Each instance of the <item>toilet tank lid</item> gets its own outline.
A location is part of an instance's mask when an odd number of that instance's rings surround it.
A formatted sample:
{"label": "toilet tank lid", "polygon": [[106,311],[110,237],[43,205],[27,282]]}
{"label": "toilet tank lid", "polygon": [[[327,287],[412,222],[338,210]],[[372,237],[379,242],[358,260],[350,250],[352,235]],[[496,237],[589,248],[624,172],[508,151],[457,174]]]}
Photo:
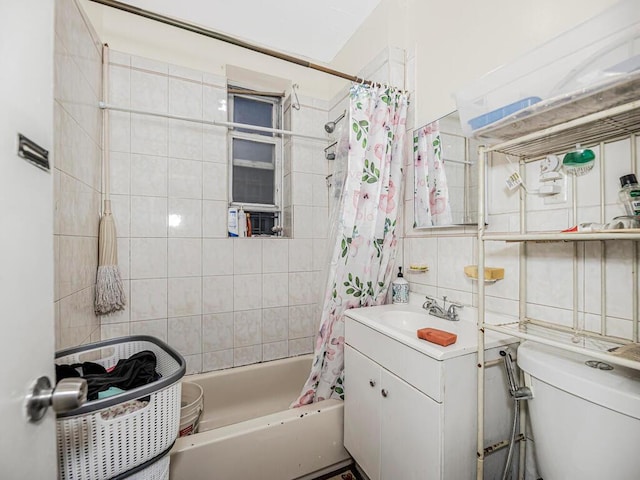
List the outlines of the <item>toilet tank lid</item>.
{"label": "toilet tank lid", "polygon": [[572,394],[615,411],[640,419],[640,371],[611,364],[614,370],[602,370],[590,367],[584,363],[591,358],[580,354],[563,350],[534,342],[527,341],[519,346],[517,354],[517,363],[522,370],[541,381]]}

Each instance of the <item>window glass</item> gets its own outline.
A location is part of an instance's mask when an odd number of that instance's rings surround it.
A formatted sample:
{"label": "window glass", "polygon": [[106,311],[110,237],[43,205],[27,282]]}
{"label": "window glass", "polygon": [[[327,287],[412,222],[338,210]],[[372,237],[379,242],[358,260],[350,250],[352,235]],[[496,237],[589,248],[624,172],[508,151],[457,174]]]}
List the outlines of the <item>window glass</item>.
{"label": "window glass", "polygon": [[271,169],[253,168],[233,165],[233,202],[261,204],[275,204],[274,197],[274,192],[275,188],[274,181],[274,171]]}
{"label": "window glass", "polygon": [[[233,138],[233,156],[234,164],[244,163],[246,167],[250,163],[263,164],[262,168],[273,168],[274,161],[275,147],[273,143],[265,143],[249,140],[237,138]],[[253,166],[257,167],[260,165],[255,165]]]}
{"label": "window glass", "polygon": [[[273,104],[269,102],[265,102],[237,96],[234,99],[233,118],[233,122],[271,128],[273,127]],[[238,131],[252,133],[262,135],[271,136],[274,134],[267,132],[259,132],[254,130],[242,129],[237,129]]]}

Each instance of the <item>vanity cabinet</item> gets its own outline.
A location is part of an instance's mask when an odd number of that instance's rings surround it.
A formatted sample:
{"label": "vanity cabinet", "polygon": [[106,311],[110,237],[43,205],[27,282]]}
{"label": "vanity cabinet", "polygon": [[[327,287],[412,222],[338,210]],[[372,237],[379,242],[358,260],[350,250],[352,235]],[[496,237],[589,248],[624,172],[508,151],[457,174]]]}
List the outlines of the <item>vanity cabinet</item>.
{"label": "vanity cabinet", "polygon": [[351,318],[347,318],[345,324],[345,368],[344,441],[345,447],[371,480],[422,480],[450,479],[463,480],[475,478],[476,396],[475,352],[440,361],[432,358]]}
{"label": "vanity cabinet", "polygon": [[345,401],[345,446],[371,480],[388,479],[416,479],[441,478],[440,463],[441,448],[438,436],[441,418],[441,405],[348,345],[345,348],[345,363],[349,368],[348,397]]}

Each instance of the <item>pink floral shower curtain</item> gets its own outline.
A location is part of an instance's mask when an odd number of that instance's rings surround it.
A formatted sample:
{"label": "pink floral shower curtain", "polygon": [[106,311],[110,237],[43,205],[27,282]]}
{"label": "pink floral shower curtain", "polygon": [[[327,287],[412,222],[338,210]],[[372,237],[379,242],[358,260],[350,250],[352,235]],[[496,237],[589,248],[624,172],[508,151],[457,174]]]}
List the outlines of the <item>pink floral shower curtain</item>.
{"label": "pink floral shower curtain", "polygon": [[442,146],[439,125],[437,121],[418,129],[414,137],[414,165],[415,183],[414,188],[415,210],[414,227],[450,225],[452,220],[448,189],[442,153]]}
{"label": "pink floral shower curtain", "polygon": [[407,106],[407,96],[405,92],[386,86],[355,85],[351,87],[348,125],[349,132],[346,174],[341,190],[333,239],[335,242],[331,256],[319,331],[316,338],[315,355],[310,374],[298,399],[291,404],[295,407],[329,398],[343,398],[344,311],[348,309],[383,304],[392,277],[396,248],[396,221],[401,200],[402,165]]}

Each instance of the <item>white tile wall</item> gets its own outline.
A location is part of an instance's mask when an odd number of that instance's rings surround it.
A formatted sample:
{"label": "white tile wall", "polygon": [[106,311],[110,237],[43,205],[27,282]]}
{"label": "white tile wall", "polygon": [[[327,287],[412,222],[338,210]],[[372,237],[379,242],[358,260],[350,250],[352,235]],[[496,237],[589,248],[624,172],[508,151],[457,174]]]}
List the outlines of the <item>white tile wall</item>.
{"label": "white tile wall", "polygon": [[243,347],[260,344],[262,343],[262,310],[256,310],[236,311],[234,314],[234,347]]}
{"label": "white tile wall", "polygon": [[[54,196],[55,200],[54,219],[54,278],[56,341],[57,350],[99,340],[101,333],[100,322],[93,311],[97,257],[97,240],[100,206],[101,174],[101,142],[102,118],[98,103],[101,98],[101,53],[96,34],[85,21],[76,3],[72,0],[56,1],[54,57],[55,78],[54,93],[55,130],[54,135]],[[116,159],[114,169],[124,166],[126,171],[126,159]],[[121,182],[128,188],[128,181]]]}
{"label": "white tile wall", "polygon": [[201,124],[177,120],[169,120],[169,154],[171,157],[195,160],[202,160],[203,152],[203,128]]}
{"label": "white tile wall", "polygon": [[[154,238],[145,237],[141,238],[131,238],[130,243],[130,278],[135,279],[144,279],[161,278],[167,276],[167,255],[168,245],[167,238]],[[120,260],[122,260],[122,255],[120,252]]]}
{"label": "white tile wall", "polygon": [[170,238],[168,242],[168,273],[169,277],[202,277],[202,238]]}
{"label": "white tile wall", "polygon": [[[189,371],[220,369],[311,352],[319,318],[315,310],[317,279],[323,266],[328,222],[326,175],[328,165],[323,155],[324,142],[294,139],[286,160],[294,172],[289,191],[285,192],[286,203],[295,213],[292,238],[265,238],[231,239],[227,237],[226,221],[228,202],[227,136],[224,128],[183,121],[114,112],[111,116],[110,149],[114,165],[111,172],[114,214],[118,223],[120,261],[126,274],[130,303],[124,312],[103,321],[101,332],[105,338],[124,333],[147,333],[165,339],[186,357]],[[210,120],[227,120],[225,78],[112,51],[110,94],[114,103],[135,108]],[[305,99],[302,110],[294,112],[293,129],[321,136],[328,111],[315,99]]]}
{"label": "white tile wall", "polygon": [[263,361],[268,361],[288,357],[288,343],[285,341],[281,341],[279,342],[267,343],[263,343]]}
{"label": "white tile wall", "polygon": [[208,200],[212,200],[227,201],[228,197],[228,187],[227,164],[203,162],[202,181],[202,198]]}
{"label": "white tile wall", "polygon": [[233,290],[234,308],[235,311],[244,310],[258,309],[262,307],[262,275],[256,274],[251,274],[249,275],[234,275],[234,286]]}
{"label": "white tile wall", "polygon": [[202,316],[192,316],[168,319],[168,340],[169,344],[185,355],[201,354],[202,343],[200,334],[202,327]]}
{"label": "white tile wall", "polygon": [[203,331],[203,338],[202,347],[204,352],[217,351],[234,348],[234,315],[231,311],[226,313],[203,315],[202,325]]}
{"label": "white tile wall", "polygon": [[130,289],[129,307],[131,314],[131,321],[158,319],[163,318],[167,318],[167,305],[168,299],[167,278],[161,278],[159,279],[137,280],[131,280]]}
{"label": "white tile wall", "polygon": [[131,196],[131,237],[161,237],[165,238],[167,235],[167,202],[166,198],[158,197],[153,197]]}
{"label": "white tile wall", "polygon": [[173,278],[168,278],[168,316],[174,316],[197,315],[202,315],[202,279],[199,277]]}
{"label": "white tile wall", "polygon": [[213,313],[233,312],[234,308],[234,275],[221,275],[217,276],[203,277],[203,314]]}
{"label": "white tile wall", "polygon": [[[595,332],[601,332],[602,290],[604,284],[606,334],[631,339],[633,311],[632,298],[632,242],[586,242],[582,244],[550,243],[528,243],[526,248],[527,316],[569,327],[573,325],[573,276],[574,248],[577,255],[578,280],[576,285],[578,302],[578,323]],[[527,195],[526,223],[529,231],[558,231],[583,222],[607,222],[624,211],[617,200],[619,177],[632,171],[630,141],[623,140],[592,148],[596,154],[595,166],[588,175],[568,178],[566,203],[548,204],[540,197]],[[464,277],[462,270],[465,264],[476,264],[476,239],[465,236],[460,229],[425,231],[415,231],[409,227],[410,238],[404,239],[404,264],[425,263],[431,268],[427,274],[407,275],[412,291],[426,294],[446,295],[459,301],[477,303],[477,284]],[[514,243],[486,243],[486,265],[505,268],[505,280],[486,286],[486,308],[517,317],[519,309],[519,252],[526,247]],[[518,213],[519,192],[510,192],[503,182],[516,167],[508,163],[503,156],[496,155],[489,161],[488,182],[488,230],[516,232],[520,230]],[[539,161],[526,164],[525,182],[532,192],[538,188]],[[576,198],[575,217],[573,205],[574,189]],[[601,195],[605,202],[601,213]],[[601,174],[605,191],[601,191]],[[604,257],[605,269],[600,265]]]}
{"label": "white tile wall", "polygon": [[131,114],[131,152],[140,154],[166,156],[168,151],[168,123],[167,119],[158,117],[151,117],[139,114]]}
{"label": "white tile wall", "polygon": [[202,267],[204,276],[229,274],[233,272],[234,264],[234,246],[237,242],[233,239],[229,238],[219,239],[213,239],[205,238],[203,241],[203,252],[202,259],[203,263]]}
{"label": "white tile wall", "polygon": [[263,248],[262,267],[263,273],[276,273],[289,272],[288,254],[290,241],[283,239],[269,239],[262,241]]}
{"label": "white tile wall", "polygon": [[206,371],[218,370],[222,369],[234,367],[234,349],[224,350],[204,353],[202,361],[202,370]]}
{"label": "white tile wall", "polygon": [[288,329],[288,307],[278,307],[276,308],[267,308],[263,309],[263,330],[262,334],[263,342],[268,342],[285,341],[289,338]]}
{"label": "white tile wall", "polygon": [[263,296],[262,305],[263,308],[269,308],[286,306],[289,302],[289,298],[288,273],[274,273],[272,274],[262,274],[262,298]]}
{"label": "white tile wall", "polygon": [[169,181],[168,183],[169,197],[175,197],[189,199],[201,199],[203,190],[203,165],[201,161],[195,161],[176,158],[170,158],[169,162],[168,177]]}
{"label": "white tile wall", "polygon": [[183,237],[202,238],[202,202],[199,200],[175,198],[169,198],[168,203],[168,225],[169,237]]}

